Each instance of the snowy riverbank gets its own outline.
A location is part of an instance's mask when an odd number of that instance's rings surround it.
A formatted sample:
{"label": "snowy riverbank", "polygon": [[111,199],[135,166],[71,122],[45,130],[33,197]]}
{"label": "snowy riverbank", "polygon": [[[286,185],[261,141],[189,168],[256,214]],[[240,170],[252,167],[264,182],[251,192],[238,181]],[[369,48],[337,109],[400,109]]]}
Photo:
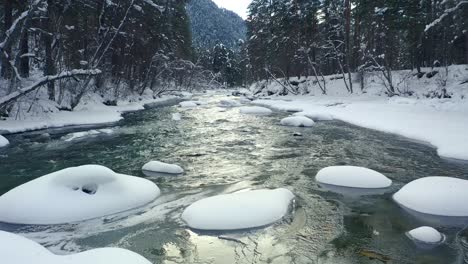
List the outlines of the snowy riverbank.
{"label": "snowy riverbank", "polygon": [[396,97],[392,98],[377,96],[355,95],[357,96],[290,96],[265,100],[257,100],[253,103],[282,111],[302,111],[304,115],[325,114],[330,114],[336,119],[363,127],[385,132],[392,133],[416,140],[426,142],[436,147],[440,156],[455,159],[468,160],[468,104],[467,100],[447,99],[417,99]]}
{"label": "snowy riverbank", "polygon": [[58,111],[47,113],[41,113],[38,115],[31,115],[24,119],[16,120],[12,118],[5,120],[0,120],[0,134],[6,134],[17,133],[36,130],[62,127],[80,125],[97,125],[117,122],[123,119],[122,114],[128,112],[143,110],[147,106],[154,106],[168,104],[172,102],[175,103],[183,98],[173,96],[166,96],[154,99],[149,97],[131,102],[118,102],[116,106],[107,106],[97,97],[91,98],[77,108],[76,111]]}

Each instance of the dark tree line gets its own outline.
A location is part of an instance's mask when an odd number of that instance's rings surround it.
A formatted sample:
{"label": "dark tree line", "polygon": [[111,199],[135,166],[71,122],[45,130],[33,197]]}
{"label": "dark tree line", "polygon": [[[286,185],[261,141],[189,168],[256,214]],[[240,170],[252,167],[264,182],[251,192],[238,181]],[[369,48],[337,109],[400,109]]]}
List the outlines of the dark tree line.
{"label": "dark tree line", "polygon": [[354,91],[351,73],[370,71],[382,72],[389,83],[389,93],[396,93],[392,86],[391,70],[408,69],[415,69],[419,74],[423,74],[421,68],[437,65],[468,64],[468,1],[463,0],[318,0],[253,0],[249,8],[247,46],[249,63],[248,68],[248,79],[255,81],[274,77],[313,76],[336,74],[341,75],[349,92]]}
{"label": "dark tree line", "polygon": [[[136,93],[143,94],[147,89],[160,90],[187,87],[210,77],[203,69],[192,62],[194,57],[191,38],[190,23],[186,10],[187,0],[4,0],[0,0],[1,35],[0,40],[1,77],[0,97],[14,93],[20,97],[30,93],[41,86],[47,86],[49,99],[73,109],[87,92],[114,93],[116,98],[126,93]],[[0,109],[5,113],[14,101],[9,98],[8,102],[0,100]],[[43,77],[51,77],[45,82]],[[62,78],[53,78],[60,74]],[[113,87],[111,92],[108,87]]]}

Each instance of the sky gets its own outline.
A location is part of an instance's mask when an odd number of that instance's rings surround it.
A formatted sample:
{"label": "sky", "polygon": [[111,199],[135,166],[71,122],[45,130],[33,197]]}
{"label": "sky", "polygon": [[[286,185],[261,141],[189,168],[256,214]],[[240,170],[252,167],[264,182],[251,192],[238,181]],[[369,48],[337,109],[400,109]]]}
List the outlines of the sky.
{"label": "sky", "polygon": [[247,18],[247,8],[250,3],[253,0],[213,0],[217,5],[226,9],[231,10],[235,12],[245,19]]}

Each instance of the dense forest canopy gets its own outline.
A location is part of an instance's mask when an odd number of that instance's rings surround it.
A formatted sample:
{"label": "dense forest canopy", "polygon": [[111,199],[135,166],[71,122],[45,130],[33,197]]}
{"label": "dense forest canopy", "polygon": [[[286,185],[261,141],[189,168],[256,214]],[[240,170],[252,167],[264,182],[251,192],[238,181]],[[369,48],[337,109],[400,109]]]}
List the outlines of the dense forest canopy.
{"label": "dense forest canopy", "polygon": [[316,76],[320,85],[319,76],[339,73],[350,93],[354,92],[353,81],[367,72],[378,72],[385,78],[389,95],[397,94],[393,86],[392,70],[415,69],[419,75],[425,74],[421,68],[468,63],[468,0],[373,1],[367,0],[253,0],[250,6],[248,20],[244,21],[232,12],[221,9],[209,0],[138,0],[0,0],[0,11],[2,35],[0,39],[1,69],[0,113],[8,115],[19,98],[27,96],[42,87],[47,86],[47,97],[61,109],[74,109],[85,95],[91,92],[100,94],[111,101],[132,94],[152,93],[156,96],[164,92],[199,87],[244,86],[260,80],[307,76]]}

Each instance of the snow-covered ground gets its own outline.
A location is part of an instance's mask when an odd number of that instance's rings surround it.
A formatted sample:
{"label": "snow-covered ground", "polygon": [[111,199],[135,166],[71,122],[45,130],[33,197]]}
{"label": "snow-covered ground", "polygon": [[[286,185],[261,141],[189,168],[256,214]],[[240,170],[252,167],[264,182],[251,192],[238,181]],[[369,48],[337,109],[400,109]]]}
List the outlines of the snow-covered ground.
{"label": "snow-covered ground", "polygon": [[[300,115],[311,117],[323,116],[330,117],[363,127],[396,134],[412,139],[428,143],[436,147],[440,156],[456,159],[468,160],[468,82],[468,65],[460,65],[450,67],[448,76],[443,74],[443,69],[439,69],[441,73],[430,79],[426,77],[419,79],[408,71],[394,72],[395,83],[399,84],[399,89],[412,93],[412,96],[399,96],[389,97],[384,94],[385,88],[380,80],[375,76],[367,80],[367,85],[365,91],[360,91],[358,82],[354,84],[356,92],[352,95],[347,92],[342,80],[333,80],[327,75],[327,95],[323,95],[317,85],[306,83],[298,90],[306,90],[310,93],[303,95],[277,96],[271,96],[254,101],[254,104],[281,111],[296,112]],[[434,94],[441,91],[441,84],[444,80],[446,91],[452,98],[434,98]],[[265,90],[272,92],[279,91],[283,87],[272,81]],[[251,90],[255,91],[259,84],[251,86]]]}
{"label": "snow-covered ground", "polygon": [[[113,123],[123,119],[122,113],[143,110],[146,105],[155,106],[173,101],[179,100],[179,98],[174,96],[168,96],[154,99],[150,96],[144,96],[140,98],[132,98],[131,102],[127,101],[119,101],[116,106],[108,106],[103,103],[103,99],[95,94],[84,99],[82,103],[73,111],[59,111],[55,108],[51,107],[45,112],[38,110],[33,113],[27,114],[18,119],[10,117],[6,120],[0,120],[0,134],[16,133],[35,130],[70,126],[79,125],[93,125]],[[44,104],[40,107],[44,108]]]}

